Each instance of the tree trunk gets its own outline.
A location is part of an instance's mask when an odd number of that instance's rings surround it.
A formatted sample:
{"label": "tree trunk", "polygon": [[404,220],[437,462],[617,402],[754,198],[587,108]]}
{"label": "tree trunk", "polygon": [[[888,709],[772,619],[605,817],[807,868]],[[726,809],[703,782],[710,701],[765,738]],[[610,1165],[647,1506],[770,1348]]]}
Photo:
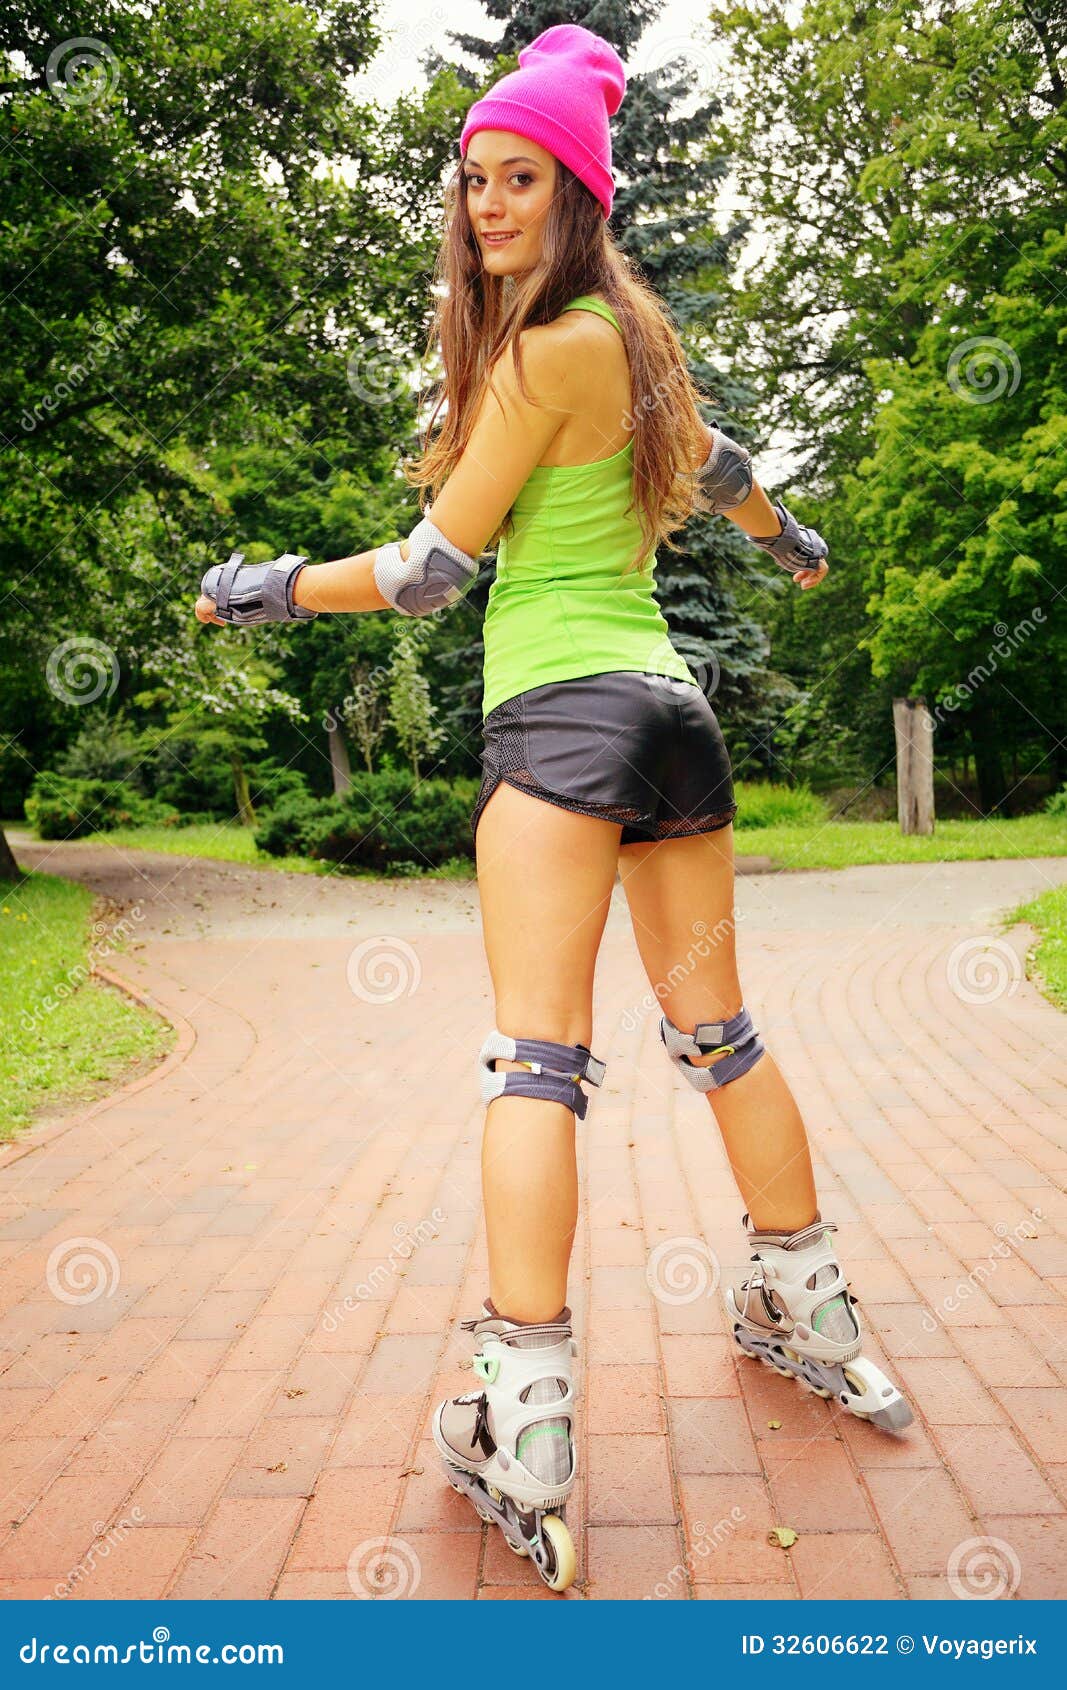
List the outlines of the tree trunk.
{"label": "tree trunk", "polygon": [[10,844],[3,829],[0,827],[0,880],[20,881],[25,878],[15,858]]}
{"label": "tree trunk", "polygon": [[931,835],[934,831],[933,745],[933,722],[922,697],[914,699],[894,699],[893,708],[897,755],[897,804],[899,825],[904,835]]}
{"label": "tree trunk", "polygon": [[1007,791],[996,712],[986,707],[972,712],[970,720],[971,734],[980,809],[986,817],[1003,809]]}
{"label": "tree trunk", "polygon": [[327,728],[334,795],[343,795],[351,789],[351,767],[347,743],[338,725],[334,724]]}
{"label": "tree trunk", "polygon": [[233,776],[236,807],[242,825],[253,826],[255,821],[255,812],[251,799],[248,777],[239,753],[231,753],[231,767]]}

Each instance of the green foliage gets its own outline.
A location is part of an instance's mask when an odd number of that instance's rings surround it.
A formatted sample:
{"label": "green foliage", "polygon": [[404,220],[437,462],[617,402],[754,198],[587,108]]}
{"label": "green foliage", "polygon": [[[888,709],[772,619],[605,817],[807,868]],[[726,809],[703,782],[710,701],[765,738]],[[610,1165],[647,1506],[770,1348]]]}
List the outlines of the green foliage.
{"label": "green foliage", "polygon": [[1043,807],[1045,814],[1067,820],[1067,783],[1056,792],[1049,796]]}
{"label": "green foliage", "polygon": [[413,786],[409,773],[393,770],[359,777],[347,795],[318,801],[301,792],[286,795],[255,829],[254,840],[258,848],[274,856],[297,854],[336,863],[384,869],[400,861],[415,861],[425,867],[439,866],[454,857],[474,854],[469,822],[479,785],[474,779],[455,781],[428,778]]}
{"label": "green foliage", "polygon": [[55,773],[74,780],[94,780],[112,783],[121,782],[140,792],[145,791],[145,778],[142,763],[142,748],[138,738],[122,717],[92,716],[55,762]]}
{"label": "green foliage", "polygon": [[64,839],[79,838],[91,833],[155,822],[178,823],[177,813],[165,803],[144,797],[123,782],[72,779],[43,770],[37,777],[25,801],[25,815],[41,839]]}
{"label": "green foliage", "polygon": [[1012,919],[1029,923],[1038,931],[1038,943],[1028,961],[1028,970],[1048,997],[1061,1008],[1067,1009],[1067,884],[1049,890],[1016,911]]}
{"label": "green foliage", "polygon": [[[1052,765],[1057,783],[1067,774],[1067,723],[1060,680],[1067,637],[1063,462],[1066,433],[1063,197],[1067,171],[1063,103],[1064,9],[1015,8],[999,0],[951,0],[932,11],[903,0],[857,10],[850,0],[810,0],[799,10],[775,0],[757,10],[718,0],[713,17],[731,51],[724,72],[735,97],[709,144],[729,146],[743,162],[740,207],[758,218],[767,243],[744,285],[730,293],[716,323],[724,349],[740,360],[757,393],[760,417],[802,448],[813,494],[803,513],[830,542],[831,576],[815,593],[766,601],[773,663],[814,695],[811,712],[792,711],[774,749],[794,771],[821,775],[839,749],[850,773],[876,777],[894,759],[888,708],[894,695],[924,692],[938,722],[937,754],[950,760],[973,758],[985,809],[1004,809],[1029,769]],[[1037,632],[1016,642],[1013,631],[1028,616]]]}
{"label": "green foliage", "polygon": [[805,785],[790,787],[769,783],[735,782],[735,797],[738,807],[734,825],[739,829],[785,825],[815,825],[827,819],[825,802]]}
{"label": "green foliage", "polygon": [[[97,31],[115,57],[114,73],[64,91],[45,72],[61,28],[41,7],[14,0],[0,25],[2,400],[8,447],[0,466],[0,811],[16,814],[39,769],[117,789],[130,815],[136,794],[220,820],[326,803],[344,761],[330,727],[339,724],[361,789],[367,765],[473,779],[480,747],[481,624],[491,567],[457,607],[403,647],[404,621],[383,612],[242,630],[200,626],[191,613],[202,570],[237,547],[254,560],[296,549],[315,560],[352,555],[408,531],[418,504],[397,463],[418,445],[413,377],[425,392],[437,373],[424,341],[443,180],[468,104],[560,8],[488,0],[493,37],[450,34],[456,65],[429,53],[430,85],[385,111],[352,101],[349,80],[377,51],[380,24],[371,0],[114,3]],[[711,29],[724,97],[699,94],[690,67],[644,51],[650,6],[607,0],[588,21],[615,43],[634,71],[614,127],[615,237],[667,303],[716,418],[753,448],[759,480],[830,541],[831,576],[802,595],[721,517],[689,524],[681,553],[661,548],[657,591],[679,650],[718,682],[713,699],[739,775],[855,785],[892,779],[892,697],[922,689],[936,716],[939,760],[969,792],[973,764],[985,811],[1006,814],[1040,778],[1067,781],[1065,464],[1067,421],[1063,86],[1064,7],[1021,8],[1002,0],[893,1],[857,10],[850,0],[770,0],[759,8],[712,0]],[[73,699],[52,671],[67,645],[99,662],[107,696]],[[736,262],[750,224],[761,231],[757,264]],[[101,807],[81,793],[66,807],[83,827]],[[787,478],[761,443],[774,439],[794,460]]]}

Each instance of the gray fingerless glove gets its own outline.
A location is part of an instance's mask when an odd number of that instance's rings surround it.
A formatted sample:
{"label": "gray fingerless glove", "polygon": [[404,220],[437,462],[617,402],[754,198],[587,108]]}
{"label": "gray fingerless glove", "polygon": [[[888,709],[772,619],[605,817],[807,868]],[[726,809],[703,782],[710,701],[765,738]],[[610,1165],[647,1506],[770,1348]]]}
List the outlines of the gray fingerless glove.
{"label": "gray fingerless glove", "polygon": [[781,567],[791,572],[818,567],[818,562],[828,554],[828,546],[815,529],[797,523],[781,501],[774,501],[773,507],[782,525],[781,531],[777,536],[761,537],[748,536],[750,542],[763,550]]}
{"label": "gray fingerless glove", "polygon": [[213,566],[206,571],[201,581],[201,592],[215,601],[215,613],[223,621],[239,626],[312,619],[320,613],[294,604],[292,593],[296,577],[309,560],[306,556],[287,553],[270,562],[258,564],[245,564],[241,552],[234,552],[226,564]]}

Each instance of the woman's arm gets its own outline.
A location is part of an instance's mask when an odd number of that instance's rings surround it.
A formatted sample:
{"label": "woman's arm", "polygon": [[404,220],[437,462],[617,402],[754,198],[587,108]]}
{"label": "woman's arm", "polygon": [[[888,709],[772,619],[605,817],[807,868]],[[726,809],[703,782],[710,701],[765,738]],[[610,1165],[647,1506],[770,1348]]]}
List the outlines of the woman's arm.
{"label": "woman's arm", "polygon": [[[782,540],[781,547],[769,548],[789,568],[794,556],[801,531],[779,502],[781,516],[751,472],[751,454],[713,426],[703,423],[707,439],[708,457],[697,473],[703,471],[718,496],[716,511],[732,521],[755,543],[778,540],[785,534],[787,519],[790,527],[790,537]],[[824,554],[813,566],[791,569],[793,580],[804,589],[818,585],[829,571]],[[806,548],[810,555],[812,541],[825,555],[826,545],[812,530],[804,530]]]}
{"label": "woman's arm", "polygon": [[[521,347],[528,391],[540,404],[523,399],[515,379],[510,348],[496,361],[491,380],[501,403],[488,391],[483,398],[467,447],[426,516],[452,544],[472,558],[479,557],[569,412],[569,388],[576,376],[573,353],[564,352],[562,337],[543,328],[523,333]],[[307,609],[331,612],[367,611],[393,607],[379,592],[374,576],[375,549],[349,558],[303,568],[293,585],[294,602]],[[400,545],[401,557],[406,561],[411,546],[407,539]]]}
{"label": "woman's arm", "polygon": [[736,456],[745,460],[745,478],[752,488],[743,501],[726,508],[726,501],[718,513],[726,516],[751,536],[774,536],[780,532],[780,524],[769,499],[751,473],[749,452],[721,432],[701,419],[706,438],[705,456],[696,472],[707,471],[717,434]]}
{"label": "woman's arm", "polygon": [[[295,603],[306,609],[331,613],[373,611],[392,608],[379,591],[374,578],[374,567],[377,548],[342,559],[304,567],[294,582],[293,597]],[[411,545],[406,539],[401,545],[401,555],[406,560]]]}

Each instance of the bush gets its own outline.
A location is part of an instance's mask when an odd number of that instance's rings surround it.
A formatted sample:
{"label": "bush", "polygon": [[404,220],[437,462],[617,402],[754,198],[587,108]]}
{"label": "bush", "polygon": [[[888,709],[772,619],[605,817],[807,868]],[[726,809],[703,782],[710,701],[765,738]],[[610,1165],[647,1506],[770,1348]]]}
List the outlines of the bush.
{"label": "bush", "polygon": [[220,755],[217,745],[196,739],[171,736],[159,743],[153,758],[151,774],[155,796],[169,806],[183,812],[220,822],[232,820],[236,812],[233,775],[228,759]]}
{"label": "bush", "polygon": [[55,773],[67,779],[125,784],[143,794],[146,788],[141,765],[143,753],[138,739],[121,716],[92,718],[57,758],[55,764]]}
{"label": "bush", "polygon": [[736,829],[783,825],[815,825],[827,820],[827,811],[823,800],[805,785],[790,787],[768,783],[754,783],[738,782],[735,787],[735,798],[739,809],[734,821]]}
{"label": "bush", "polygon": [[1067,819],[1067,783],[1048,797],[1043,807],[1046,814],[1059,818]]}
{"label": "bush", "polygon": [[256,846],[271,855],[304,855],[327,861],[383,870],[394,864],[417,862],[422,868],[439,866],[454,856],[471,857],[470,816],[481,783],[476,779],[425,779],[413,787],[410,773],[388,771],[357,776],[348,795],[318,800],[304,792],[289,792],[255,829]]}
{"label": "bush", "polygon": [[274,809],[283,798],[291,793],[311,794],[307,776],[301,770],[280,763],[274,758],[265,758],[249,766],[248,772],[249,786],[252,803],[256,811]]}
{"label": "bush", "polygon": [[42,839],[69,839],[123,827],[170,822],[175,815],[171,807],[154,799],[146,799],[124,783],[66,778],[51,771],[42,771],[36,777],[24,805],[25,816]]}

